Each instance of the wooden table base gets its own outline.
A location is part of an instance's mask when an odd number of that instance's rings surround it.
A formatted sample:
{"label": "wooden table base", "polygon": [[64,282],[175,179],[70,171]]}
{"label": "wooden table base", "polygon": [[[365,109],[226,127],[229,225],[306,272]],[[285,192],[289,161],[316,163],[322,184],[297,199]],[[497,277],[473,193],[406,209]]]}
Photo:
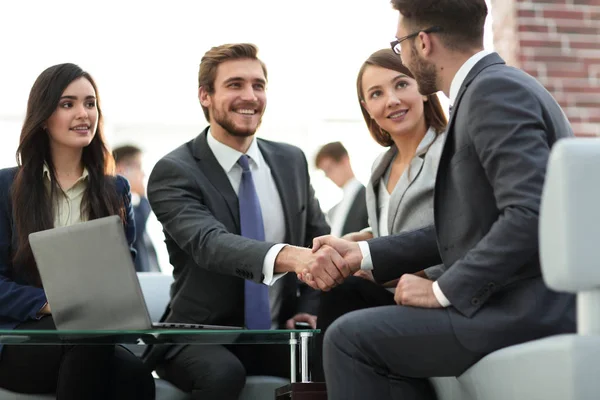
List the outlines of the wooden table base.
{"label": "wooden table base", "polygon": [[291,383],[275,390],[275,400],[327,400],[327,396],[326,387],[324,382],[310,382],[306,383]]}

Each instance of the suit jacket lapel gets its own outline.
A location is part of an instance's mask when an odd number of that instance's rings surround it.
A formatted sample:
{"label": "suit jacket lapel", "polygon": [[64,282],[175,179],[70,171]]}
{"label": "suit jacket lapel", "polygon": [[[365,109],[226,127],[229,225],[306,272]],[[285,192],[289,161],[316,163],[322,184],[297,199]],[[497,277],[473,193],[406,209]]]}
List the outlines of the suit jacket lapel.
{"label": "suit jacket lapel", "polygon": [[379,233],[379,212],[378,195],[380,180],[397,153],[397,148],[393,145],[389,150],[384,153],[379,162],[374,168],[367,187],[366,198],[368,210],[372,210],[369,213],[369,222],[373,232]]}
{"label": "suit jacket lapel", "polygon": [[286,232],[285,243],[293,242],[292,233],[296,231],[294,226],[295,220],[291,214],[296,210],[298,211],[297,197],[295,195],[298,191],[297,182],[285,173],[285,169],[280,166],[288,165],[289,161],[284,156],[280,154],[260,140],[256,141],[263,157],[269,166],[280,197],[284,213]]}
{"label": "suit jacket lapel", "polygon": [[402,202],[407,190],[419,174],[423,165],[423,159],[420,157],[416,157],[411,160],[410,165],[404,172],[398,181],[390,197],[389,203],[388,224],[388,229],[390,233],[393,232],[394,223],[398,214]]}
{"label": "suit jacket lapel", "polygon": [[429,129],[424,136],[418,146],[415,154],[408,167],[404,172],[398,182],[390,198],[390,204],[388,218],[388,225],[390,233],[394,231],[394,226],[400,213],[400,206],[405,195],[408,189],[417,178],[421,172],[424,162],[425,156],[429,148],[436,139],[438,134],[433,129]]}
{"label": "suit jacket lapel", "polygon": [[[452,107],[453,108],[447,128],[447,133],[446,142],[443,149],[440,160],[440,166],[445,159],[446,161],[448,150],[453,142],[451,137],[454,133],[453,129],[461,100],[470,84],[483,70],[492,65],[505,63],[503,59],[496,53],[491,53],[483,58],[472,68],[463,82]],[[438,172],[436,178],[436,188],[440,179],[440,173],[444,171],[444,168],[438,168]]]}
{"label": "suit jacket lapel", "polygon": [[197,165],[215,188],[224,199],[235,221],[239,233],[240,231],[239,204],[237,196],[229,181],[227,174],[218,162],[208,145],[207,138],[207,133],[208,127],[193,141],[193,150],[194,156],[197,160]]}
{"label": "suit jacket lapel", "polygon": [[469,72],[467,76],[463,82],[456,98],[453,105],[453,111],[450,116],[450,120],[448,124],[447,131],[448,133],[451,132],[461,100],[465,92],[468,87],[472,82],[483,70],[492,65],[499,64],[505,64],[504,60],[496,53],[491,53],[483,58],[478,62],[475,65]]}

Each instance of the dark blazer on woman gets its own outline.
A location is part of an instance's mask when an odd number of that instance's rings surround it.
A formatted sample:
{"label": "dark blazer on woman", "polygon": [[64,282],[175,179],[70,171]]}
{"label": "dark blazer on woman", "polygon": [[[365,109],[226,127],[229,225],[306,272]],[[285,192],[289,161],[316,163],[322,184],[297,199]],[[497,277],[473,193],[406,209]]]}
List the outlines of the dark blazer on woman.
{"label": "dark blazer on woman", "polygon": [[[11,187],[18,169],[17,167],[0,169],[0,329],[5,330],[12,329],[24,321],[38,318],[37,314],[47,301],[43,288],[34,287],[25,275],[17,270],[13,270],[12,258],[15,253],[17,244],[16,235],[16,229],[13,218],[11,199]],[[131,247],[135,237],[135,227],[131,202],[130,184],[123,176],[117,176],[115,182],[117,191],[123,199],[126,210],[126,221],[124,225],[127,241]]]}

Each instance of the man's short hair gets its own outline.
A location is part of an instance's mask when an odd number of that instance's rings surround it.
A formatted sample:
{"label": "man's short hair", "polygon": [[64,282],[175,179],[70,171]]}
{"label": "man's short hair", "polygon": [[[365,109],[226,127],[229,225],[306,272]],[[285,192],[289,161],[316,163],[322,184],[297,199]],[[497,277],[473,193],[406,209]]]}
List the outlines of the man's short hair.
{"label": "man's short hair", "polygon": [[116,163],[128,162],[134,157],[142,153],[142,151],[139,147],[132,145],[123,145],[113,149],[113,156]]}
{"label": "man's short hair", "polygon": [[445,46],[452,50],[464,51],[483,46],[484,25],[488,10],[485,0],[391,0],[393,7],[401,13],[406,26],[411,32],[436,26],[442,28],[441,32],[437,33]]}
{"label": "man's short hair", "polygon": [[318,152],[315,159],[315,167],[319,169],[319,165],[324,159],[329,158],[333,159],[336,163],[341,161],[343,158],[348,157],[348,153],[346,149],[341,142],[337,141],[323,145]]}
{"label": "man's short hair", "polygon": [[[203,88],[210,94],[214,93],[215,88],[214,85],[217,73],[218,66],[222,63],[232,60],[248,59],[260,61],[261,66],[266,80],[267,72],[266,65],[257,57],[258,49],[256,45],[248,43],[238,43],[236,44],[226,44],[214,47],[205,53],[200,62],[198,77],[198,86]],[[209,121],[209,110],[204,105],[202,107],[206,120]]]}

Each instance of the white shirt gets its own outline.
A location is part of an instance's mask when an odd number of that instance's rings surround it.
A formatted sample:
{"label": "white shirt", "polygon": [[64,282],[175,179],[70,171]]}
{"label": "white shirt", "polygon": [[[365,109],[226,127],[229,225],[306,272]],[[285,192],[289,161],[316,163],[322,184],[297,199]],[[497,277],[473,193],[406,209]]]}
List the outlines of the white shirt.
{"label": "white shirt", "polygon": [[[285,218],[280,196],[278,191],[269,166],[264,159],[254,138],[246,154],[250,157],[249,164],[261,208],[265,237],[265,241],[280,243],[285,240]],[[234,192],[238,195],[242,174],[242,167],[237,163],[242,153],[216,140],[209,129],[207,133],[207,144],[226,173]],[[285,244],[277,244],[270,248],[265,257],[262,271],[264,276],[263,283],[270,286],[269,291],[272,325],[277,326],[278,316],[281,306],[281,285],[274,285],[284,274],[274,274],[275,259]]]}
{"label": "white shirt", "polygon": [[[464,81],[474,66],[483,58],[491,53],[489,51],[483,50],[470,57],[459,69],[453,79],[450,88],[450,97],[449,95],[450,104],[453,105],[458,95],[458,93]],[[363,258],[361,264],[361,269],[369,270],[373,269],[372,261],[369,247],[367,242],[358,242]],[[434,294],[437,300],[443,307],[447,307],[451,305],[450,301],[446,297],[441,290],[437,281],[432,284]]]}
{"label": "white shirt", "polygon": [[[81,204],[83,199],[84,193],[87,188],[88,182],[88,171],[84,166],[82,174],[71,187],[65,190],[57,192],[56,202],[53,204],[54,218],[54,227],[64,227],[87,221],[87,216],[81,213]],[[48,166],[44,162],[43,173],[46,188],[50,193],[52,181]]]}
{"label": "white shirt", "polygon": [[390,200],[391,196],[387,189],[387,183],[385,178],[381,178],[379,184],[379,188],[378,193],[377,200],[379,211],[379,217],[378,226],[379,236],[385,236],[389,235],[388,219],[389,213],[389,208]]}
{"label": "white shirt", "polygon": [[488,55],[492,53],[486,50],[482,50],[469,58],[459,69],[453,79],[451,83],[450,89],[449,98],[450,105],[454,105],[460,89],[464,81],[474,66],[482,59]]}
{"label": "white shirt", "polygon": [[343,197],[341,202],[337,205],[331,218],[331,234],[338,237],[342,237],[343,230],[348,214],[358,192],[361,189],[362,185],[356,178],[351,178],[343,187]]}

